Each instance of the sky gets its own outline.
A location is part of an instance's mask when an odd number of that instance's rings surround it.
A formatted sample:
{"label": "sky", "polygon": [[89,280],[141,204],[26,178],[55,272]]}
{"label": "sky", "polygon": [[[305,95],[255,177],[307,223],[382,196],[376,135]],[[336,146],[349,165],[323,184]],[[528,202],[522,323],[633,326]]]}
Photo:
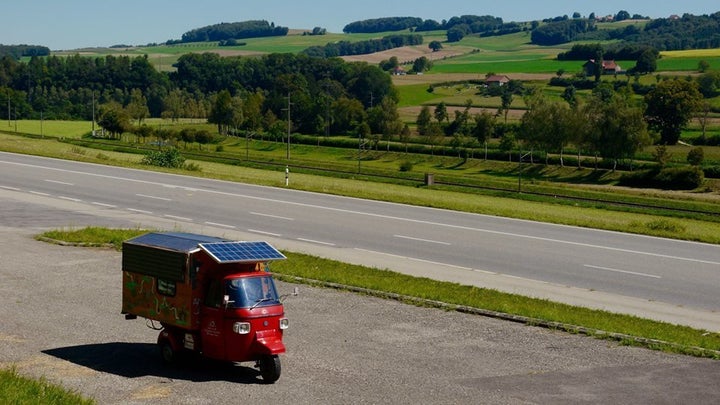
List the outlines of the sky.
{"label": "sky", "polygon": [[462,15],[490,15],[502,18],[505,22],[539,20],[578,12],[585,17],[593,12],[598,16],[616,14],[621,10],[654,18],[663,18],[671,15],[688,13],[696,15],[711,14],[720,11],[720,5],[714,1],[689,0],[674,2],[648,2],[605,0],[597,2],[549,0],[503,0],[499,1],[463,0],[438,1],[412,0],[401,1],[381,0],[316,0],[312,1],[292,0],[245,1],[241,0],[32,0],[4,0],[0,6],[0,44],[11,45],[25,44],[46,46],[53,50],[71,50],[88,47],[106,47],[114,45],[142,45],[150,43],[162,43],[170,39],[178,39],[189,30],[223,22],[235,22],[260,19],[293,29],[325,28],[330,32],[341,33],[344,26],[351,22],[373,18],[407,16],[439,21]]}

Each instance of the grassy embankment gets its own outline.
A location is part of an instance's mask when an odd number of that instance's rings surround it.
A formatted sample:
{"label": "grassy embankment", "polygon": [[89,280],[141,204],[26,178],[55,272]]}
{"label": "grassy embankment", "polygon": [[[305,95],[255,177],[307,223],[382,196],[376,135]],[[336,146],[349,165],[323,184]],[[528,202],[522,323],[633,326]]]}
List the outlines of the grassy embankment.
{"label": "grassy embankment", "polygon": [[[438,307],[454,310],[478,309],[501,317],[505,314],[513,316],[517,321],[559,329],[574,333],[581,333],[600,338],[618,340],[624,344],[641,346],[665,351],[712,358],[720,358],[720,334],[644,319],[638,317],[579,307],[487,289],[409,276],[390,271],[349,264],[298,253],[284,252],[289,260],[275,262],[271,264],[272,271],[279,279],[294,283],[301,283],[345,289],[360,288],[362,293],[396,299],[417,305]],[[87,245],[102,245],[148,232],[141,229],[111,229],[90,227],[78,229],[57,230],[44,233],[38,237],[73,242],[81,241]]]}
{"label": "grassy embankment", "polygon": [[38,380],[20,376],[15,369],[4,369],[0,368],[0,403],[7,404],[43,404],[66,405],[88,405],[97,403],[94,400],[86,398],[76,393],[50,383],[43,379]]}

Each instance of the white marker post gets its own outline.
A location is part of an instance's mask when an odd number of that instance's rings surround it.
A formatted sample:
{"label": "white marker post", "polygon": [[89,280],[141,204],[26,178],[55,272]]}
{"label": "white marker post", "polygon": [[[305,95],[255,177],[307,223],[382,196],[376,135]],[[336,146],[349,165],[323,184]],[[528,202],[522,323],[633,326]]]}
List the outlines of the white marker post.
{"label": "white marker post", "polygon": [[285,175],[285,182],[286,188],[289,184],[289,166],[286,166]]}

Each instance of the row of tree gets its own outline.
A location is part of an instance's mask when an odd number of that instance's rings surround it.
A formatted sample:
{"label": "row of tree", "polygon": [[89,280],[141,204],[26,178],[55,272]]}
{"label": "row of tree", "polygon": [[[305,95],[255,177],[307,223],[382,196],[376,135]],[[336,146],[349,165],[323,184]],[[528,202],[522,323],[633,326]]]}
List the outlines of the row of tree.
{"label": "row of tree", "polygon": [[381,38],[355,42],[343,41],[329,43],[324,46],[315,46],[305,49],[303,53],[310,56],[325,58],[356,55],[362,55],[374,53],[405,46],[410,46],[421,45],[423,42],[423,36],[418,34],[409,34],[407,35],[392,35]]}
{"label": "row of tree", "polygon": [[627,88],[616,92],[608,82],[595,88],[589,98],[581,100],[573,95],[564,101],[553,101],[537,91],[527,91],[523,96],[528,109],[517,126],[510,126],[496,122],[502,111],[502,107],[495,114],[486,110],[474,116],[470,114],[471,100],[467,102],[463,110],[456,110],[452,120],[444,104],[437,105],[432,113],[427,105],[422,108],[416,120],[418,133],[431,141],[439,136],[452,136],[455,144],[470,146],[486,144],[490,137],[500,137],[500,148],[510,153],[518,148],[535,153],[546,154],[559,154],[562,166],[564,153],[568,145],[573,145],[578,153],[602,158],[613,162],[613,168],[623,159],[632,159],[639,149],[656,141],[663,145],[677,143],[682,129],[697,111],[701,97],[694,83],[684,80],[669,80],[659,83],[655,90],[646,96],[644,106],[634,101],[631,92]]}
{"label": "row of tree", "polygon": [[287,27],[278,26],[265,20],[250,20],[248,21],[216,24],[194,29],[183,34],[180,41],[168,41],[172,43],[181,42],[179,43],[196,42],[219,41],[224,40],[276,36],[286,36],[289,30]]}
{"label": "row of tree", "polygon": [[50,50],[48,47],[35,45],[6,45],[0,44],[0,57],[9,56],[17,60],[23,57],[42,56],[46,56],[50,55]]}

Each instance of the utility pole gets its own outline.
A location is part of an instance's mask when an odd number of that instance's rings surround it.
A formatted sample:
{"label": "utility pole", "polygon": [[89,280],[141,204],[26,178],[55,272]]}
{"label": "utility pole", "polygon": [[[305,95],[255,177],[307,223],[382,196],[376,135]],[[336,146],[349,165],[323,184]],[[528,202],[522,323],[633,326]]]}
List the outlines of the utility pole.
{"label": "utility pole", "polygon": [[92,92],[92,135],[94,138],[95,134],[95,102],[94,89]]}
{"label": "utility pole", "polygon": [[291,129],[291,117],[290,113],[291,105],[291,101],[290,92],[288,92],[288,97],[287,95],[288,103],[287,108],[282,110],[287,110],[287,125],[288,123],[287,132],[286,156],[287,157],[285,158],[289,160],[290,141]]}
{"label": "utility pole", "polygon": [[11,109],[10,94],[10,90],[8,87],[7,92],[7,105],[8,111],[7,115],[8,123],[9,128],[11,125],[11,121],[10,123],[11,117]]}

